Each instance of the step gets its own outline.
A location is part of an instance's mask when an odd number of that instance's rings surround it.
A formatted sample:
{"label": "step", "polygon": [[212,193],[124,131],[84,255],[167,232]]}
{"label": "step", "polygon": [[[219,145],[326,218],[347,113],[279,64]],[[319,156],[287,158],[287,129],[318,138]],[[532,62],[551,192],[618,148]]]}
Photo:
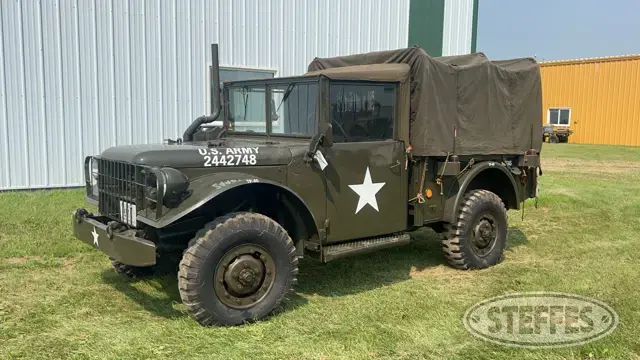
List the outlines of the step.
{"label": "step", "polygon": [[364,239],[334,245],[324,246],[323,249],[323,262],[327,262],[333,260],[345,257],[368,252],[377,250],[406,244],[410,242],[410,236],[405,233],[403,234],[396,234],[388,236],[384,236]]}

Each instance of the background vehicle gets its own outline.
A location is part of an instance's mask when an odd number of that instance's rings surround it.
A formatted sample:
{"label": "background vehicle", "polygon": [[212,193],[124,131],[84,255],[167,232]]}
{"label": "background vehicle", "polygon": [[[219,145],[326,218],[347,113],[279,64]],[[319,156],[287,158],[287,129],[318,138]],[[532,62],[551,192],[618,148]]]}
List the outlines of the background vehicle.
{"label": "background vehicle", "polygon": [[[99,215],[80,209],[74,213],[74,235],[111,256],[118,272],[135,276],[174,254],[182,255],[178,275],[181,298],[194,318],[202,325],[238,324],[267,316],[295,284],[299,258],[306,256],[323,262],[410,242],[409,231],[428,226],[444,234],[443,248],[450,265],[462,269],[481,269],[501,262],[507,234],[507,209],[518,209],[522,201],[535,196],[541,143],[540,80],[537,64],[530,58],[491,63],[481,54],[433,59],[417,46],[408,49],[315,60],[309,66],[309,72],[301,76],[225,83],[221,101],[217,70],[212,73],[214,114],[196,119],[180,139],[160,145],[117,146],[85,161],[87,200],[98,206]],[[203,127],[223,114],[223,127]],[[217,69],[217,45],[212,46],[213,65]],[[487,90],[498,86],[505,90],[497,93]]]}
{"label": "background vehicle", "polygon": [[568,143],[568,138],[573,132],[572,130],[564,126],[562,127],[557,127],[552,125],[548,125],[543,127],[543,131],[542,140],[543,142],[556,143]]}

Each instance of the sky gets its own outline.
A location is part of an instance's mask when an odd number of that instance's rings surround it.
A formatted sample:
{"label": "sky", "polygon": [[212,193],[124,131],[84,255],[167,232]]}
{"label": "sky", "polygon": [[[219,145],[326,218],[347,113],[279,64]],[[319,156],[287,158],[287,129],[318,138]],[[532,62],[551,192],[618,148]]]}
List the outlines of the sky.
{"label": "sky", "polygon": [[477,51],[483,52],[491,59],[499,59],[536,56],[538,60],[556,60],[634,54],[640,53],[640,0],[479,0]]}

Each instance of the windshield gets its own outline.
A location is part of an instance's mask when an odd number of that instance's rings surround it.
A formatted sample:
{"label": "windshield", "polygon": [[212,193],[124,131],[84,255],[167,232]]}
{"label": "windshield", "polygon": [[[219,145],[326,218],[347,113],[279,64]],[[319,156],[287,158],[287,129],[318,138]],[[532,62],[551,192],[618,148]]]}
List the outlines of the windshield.
{"label": "windshield", "polygon": [[277,134],[303,136],[311,136],[315,134],[317,129],[317,103],[318,99],[317,82],[293,82],[281,84],[256,84],[237,86],[231,85],[228,89],[228,132],[256,133],[267,134],[267,89],[269,89],[270,115],[271,129],[270,134]]}

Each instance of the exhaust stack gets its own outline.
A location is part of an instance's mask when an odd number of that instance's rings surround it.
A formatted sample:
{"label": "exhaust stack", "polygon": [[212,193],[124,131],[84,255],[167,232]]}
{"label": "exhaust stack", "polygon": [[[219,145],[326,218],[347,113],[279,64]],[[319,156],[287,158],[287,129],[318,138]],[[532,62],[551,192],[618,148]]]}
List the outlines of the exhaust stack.
{"label": "exhaust stack", "polygon": [[213,122],[218,118],[221,112],[220,93],[219,68],[218,49],[218,44],[211,44],[211,53],[212,65],[211,78],[210,80],[213,85],[212,96],[212,102],[213,112],[209,115],[204,115],[194,120],[186,130],[183,135],[183,141],[192,141],[194,134],[202,124]]}

